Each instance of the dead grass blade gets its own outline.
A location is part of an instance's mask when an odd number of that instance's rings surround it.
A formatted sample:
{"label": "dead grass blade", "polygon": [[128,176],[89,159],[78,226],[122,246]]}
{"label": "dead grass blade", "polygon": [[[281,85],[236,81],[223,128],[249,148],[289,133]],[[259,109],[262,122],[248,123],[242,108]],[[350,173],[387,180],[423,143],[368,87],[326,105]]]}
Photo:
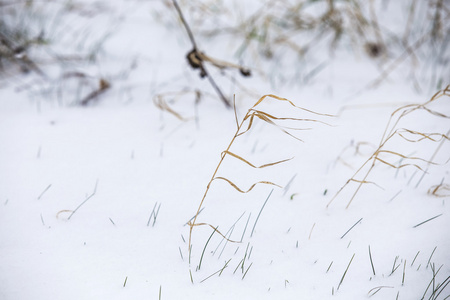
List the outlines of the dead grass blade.
{"label": "dead grass blade", "polygon": [[85,106],[86,106],[96,99],[98,99],[99,96],[108,90],[111,86],[111,84],[106,80],[102,78],[102,79],[99,80],[99,84],[98,88],[85,97],[80,103],[80,105]]}
{"label": "dead grass blade", "polygon": [[428,189],[428,194],[435,197],[450,197],[450,185],[441,183],[441,184],[430,187],[429,191]]}
{"label": "dead grass blade", "polygon": [[230,242],[235,243],[240,243],[239,241],[235,241],[228,238],[217,229],[218,228],[213,226],[213,225],[206,223],[196,223],[188,222],[188,224],[192,229],[192,227],[201,226],[208,226],[215,230],[213,231],[216,232],[220,235],[225,239]]}
{"label": "dead grass blade", "polygon": [[247,160],[236,154],[229,151],[224,151],[223,150],[222,155],[226,155],[227,154],[242,161],[250,166],[254,168],[264,168],[272,166],[283,163],[289,161],[293,159],[293,157],[291,158],[286,159],[270,163],[259,166],[255,166],[255,165],[251,163]]}
{"label": "dead grass blade", "polygon": [[243,190],[238,187],[238,186],[228,179],[224,177],[216,177],[212,180],[223,180],[229,183],[233,188],[241,193],[247,193],[251,191],[256,185],[261,184],[271,185],[276,186],[280,188],[282,188],[282,186],[276,184],[268,181],[260,181],[253,184],[252,184],[248,190]]}
{"label": "dead grass blade", "polygon": [[154,97],[153,101],[157,108],[161,109],[160,110],[168,112],[170,114],[171,114],[181,121],[185,121],[189,120],[187,119],[182,116],[177,112],[170,107],[167,103],[164,98],[165,95],[159,94]]}

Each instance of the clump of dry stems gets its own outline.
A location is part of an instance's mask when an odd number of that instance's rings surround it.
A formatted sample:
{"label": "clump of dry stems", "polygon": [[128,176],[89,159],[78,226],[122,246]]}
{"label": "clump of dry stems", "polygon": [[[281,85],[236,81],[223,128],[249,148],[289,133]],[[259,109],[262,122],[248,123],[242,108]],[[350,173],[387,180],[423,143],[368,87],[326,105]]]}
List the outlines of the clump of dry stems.
{"label": "clump of dry stems", "polygon": [[184,17],[183,13],[177,1],[176,0],[172,0],[174,6],[187,32],[192,45],[192,50],[187,53],[186,58],[190,66],[194,69],[200,71],[199,76],[203,78],[207,77],[210,83],[215,90],[219,97],[223,102],[227,108],[231,108],[231,104],[230,100],[226,97],[206,67],[206,63],[208,63],[220,70],[229,69],[235,69],[239,70],[242,76],[246,77],[252,75],[250,70],[239,65],[224,61],[213,58],[205,53],[200,51],[196,41],[188,23]]}
{"label": "clump of dry stems", "polygon": [[332,117],[332,115],[319,113],[297,106],[290,100],[269,94],[262,97],[249,109],[240,123],[238,121],[237,115],[235,111],[237,129],[228,146],[221,154],[220,160],[207,186],[194,217],[188,224],[190,228],[189,237],[189,251],[191,251],[192,232],[195,227],[202,226],[208,226],[212,228],[214,232],[218,232],[221,236],[231,242],[235,242],[228,239],[214,225],[207,223],[197,223],[198,216],[201,211],[209,191],[214,181],[221,180],[226,182],[237,191],[241,193],[249,193],[256,185],[263,184],[281,187],[271,181],[259,181],[253,184],[247,189],[240,188],[230,180],[224,177],[217,176],[218,172],[225,160],[225,158],[236,159],[242,162],[246,165],[252,168],[265,168],[284,163],[292,159],[291,158],[265,164],[258,166],[252,163],[238,154],[234,153],[231,148],[235,144],[237,139],[243,135],[248,133],[257,120],[264,122],[277,127],[284,133],[300,141],[303,141],[289,132],[291,129],[301,129],[282,126],[280,123],[284,121],[307,122],[316,122],[328,125],[327,123],[313,118],[303,118],[277,117],[262,110],[258,106],[264,101],[270,99],[283,102],[287,102],[292,108],[311,114],[317,117],[321,116],[326,117]]}
{"label": "clump of dry stems", "polygon": [[[209,39],[214,38],[218,40],[227,35],[232,35],[235,48],[235,56],[245,61],[256,70],[263,71],[263,61],[273,61],[276,67],[264,72],[272,78],[278,75],[286,81],[289,74],[285,68],[281,71],[276,68],[287,63],[292,66],[292,61],[286,62],[290,57],[298,57],[297,71],[289,70],[296,75],[292,80],[297,83],[306,83],[327,67],[341,45],[349,46],[356,58],[362,54],[373,59],[380,71],[379,76],[367,84],[367,88],[374,88],[387,79],[390,74],[408,59],[411,63],[411,73],[409,77],[417,90],[422,90],[424,85],[429,83],[432,90],[440,89],[447,73],[448,58],[445,54],[450,34],[449,28],[443,21],[448,14],[449,6],[444,0],[430,1],[409,1],[400,5],[386,1],[361,1],[311,0],[291,1],[283,0],[265,1],[249,15],[242,16],[234,11],[228,4],[215,1],[196,0],[185,3],[193,18],[193,23],[196,27],[196,32]],[[395,31],[385,25],[382,12],[394,9],[406,14],[404,25]],[[432,74],[427,73],[424,79],[419,67],[421,62],[433,68]],[[329,47],[330,58],[317,57],[315,53]]]}
{"label": "clump of dry stems", "polygon": [[[417,163],[423,162],[429,165],[439,164],[433,160],[434,156],[430,159],[405,155],[401,153],[390,150],[388,146],[386,146],[389,141],[396,137],[410,143],[418,143],[422,141],[440,142],[444,140],[450,141],[449,133],[443,133],[437,132],[429,133],[413,130],[399,126],[400,121],[408,115],[422,111],[439,118],[443,118],[450,119],[450,115],[446,115],[430,108],[431,104],[440,100],[449,100],[450,94],[450,85],[438,92],[428,101],[422,104],[411,104],[403,106],[395,110],[391,115],[378,147],[372,154],[357,170],[353,175],[339,190],[327,205],[327,208],[344,189],[351,183],[356,183],[357,187],[346,207],[348,208],[363,185],[368,184],[377,184],[368,180],[370,174],[377,164],[382,164],[388,166],[394,169],[398,169],[406,167],[414,167],[424,172],[426,171]],[[389,156],[391,158],[399,158],[401,162],[398,166],[388,161]],[[434,194],[443,187],[437,186],[429,193]],[[364,173],[363,169],[367,166],[369,167]]]}

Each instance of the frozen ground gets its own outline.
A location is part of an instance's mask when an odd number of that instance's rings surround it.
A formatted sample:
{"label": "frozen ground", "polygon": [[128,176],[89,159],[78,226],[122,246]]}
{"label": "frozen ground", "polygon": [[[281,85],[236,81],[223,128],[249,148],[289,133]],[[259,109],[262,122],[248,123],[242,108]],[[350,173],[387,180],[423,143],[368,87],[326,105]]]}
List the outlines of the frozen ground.
{"label": "frozen ground", "polygon": [[[334,196],[377,149],[392,113],[403,105],[425,103],[448,82],[448,60],[430,63],[428,47],[418,48],[414,58],[403,59],[376,89],[366,87],[406,50],[393,47],[385,64],[353,49],[349,40],[331,54],[328,38],[321,39],[306,59],[300,59],[282,47],[276,48],[273,60],[257,57],[258,44],[240,56],[234,55],[243,41],[238,35],[210,36],[199,34],[204,30],[228,25],[260,8],[260,2],[219,1],[217,6],[199,11],[202,2],[180,2],[202,49],[215,57],[251,67],[254,76],[243,79],[236,70],[211,71],[226,95],[236,94],[236,114],[239,123],[261,95],[272,94],[290,99],[297,106],[332,116],[316,115],[274,99],[267,99],[258,108],[272,116],[311,119],[316,121],[274,120],[277,124],[310,130],[284,129],[301,141],[256,118],[250,130],[236,139],[229,150],[257,166],[294,157],[286,162],[257,170],[236,157],[226,156],[217,173],[245,191],[257,181],[270,181],[283,187],[260,184],[248,193],[240,194],[224,180],[213,180],[196,223],[212,224],[218,232],[207,226],[194,226],[190,253],[188,221],[194,216],[221,156],[236,132],[235,112],[223,105],[206,79],[202,80],[186,63],[185,56],[192,46],[170,2],[155,1],[73,2],[69,5],[51,1],[43,4],[35,3],[18,15],[32,26],[43,26],[53,42],[48,47],[55,53],[91,55],[91,60],[57,62],[51,51],[34,50],[39,68],[47,74],[45,80],[35,72],[22,74],[13,63],[2,69],[0,108],[0,299],[366,299],[446,299],[450,294],[449,140],[450,91],[430,104],[403,117],[395,128],[411,130],[402,134],[414,143],[397,135],[385,144],[379,159],[366,179],[362,177],[372,162],[332,200]],[[374,1],[385,39],[403,30],[410,1]],[[85,107],[78,104],[96,85],[101,78],[112,86]],[[185,120],[155,106],[153,98],[162,94],[169,106]],[[357,179],[366,181],[346,209],[358,185]],[[5,15],[11,13],[7,5],[0,7]],[[197,89],[202,96],[198,103],[195,99]],[[69,77],[76,72],[85,75]]]}

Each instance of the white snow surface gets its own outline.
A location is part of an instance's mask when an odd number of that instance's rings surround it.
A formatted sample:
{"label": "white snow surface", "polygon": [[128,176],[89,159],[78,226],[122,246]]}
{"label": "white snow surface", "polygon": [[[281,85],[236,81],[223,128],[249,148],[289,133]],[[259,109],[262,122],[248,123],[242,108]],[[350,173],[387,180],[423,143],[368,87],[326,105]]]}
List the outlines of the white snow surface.
{"label": "white snow surface", "polygon": [[[76,69],[95,78],[107,78],[112,87],[86,108],[75,104],[80,88],[73,83],[59,81],[64,72],[74,70],[43,63],[42,68],[51,78],[46,82],[34,75],[15,73],[2,81],[0,92],[0,300],[49,299],[311,299],[432,299],[432,289],[447,281],[450,274],[450,220],[449,191],[442,191],[446,197],[435,197],[428,192],[435,185],[449,186],[449,140],[410,142],[397,137],[385,148],[405,156],[423,158],[408,161],[411,165],[396,169],[378,161],[350,205],[346,207],[357,187],[357,182],[350,182],[327,207],[333,197],[377,148],[392,113],[403,105],[426,102],[439,90],[424,82],[420,91],[413,88],[409,76],[412,62],[407,60],[399,65],[377,89],[364,88],[381,74],[378,63],[364,54],[340,47],[331,55],[327,44],[320,46],[307,62],[299,63],[289,51],[279,62],[236,59],[233,55],[242,41],[232,36],[209,38],[198,33],[197,41],[209,55],[258,69],[251,78],[243,78],[236,71],[228,70],[239,86],[210,67],[211,72],[225,93],[236,97],[236,111],[225,108],[206,79],[202,80],[186,63],[185,55],[191,48],[190,42],[172,7],[156,1],[129,1],[95,2],[77,2],[73,11],[62,12],[56,1],[43,6],[52,21],[61,13],[74,17],[66,22],[84,32],[86,41],[96,41],[109,32],[98,59]],[[317,120],[322,122],[274,120],[278,123],[309,130],[284,129],[302,141],[286,134],[278,128],[256,119],[250,131],[235,140],[230,150],[257,166],[290,158],[294,159],[267,168],[255,169],[236,158],[227,155],[216,173],[245,190],[257,181],[270,181],[283,187],[261,184],[243,195],[223,180],[213,180],[196,223],[209,223],[231,240],[226,240],[209,226],[194,226],[192,236],[192,249],[189,253],[189,220],[195,215],[213,173],[236,131],[236,118],[240,122],[256,101],[266,93],[288,98],[297,106],[332,116],[315,115],[269,97],[258,108],[274,116]],[[429,133],[448,134],[450,120],[418,110],[403,119],[398,127]],[[155,94],[188,91],[166,101],[185,121],[157,108],[153,101]],[[235,1],[220,1],[234,18],[256,9],[260,2],[250,0],[245,6]],[[312,69],[324,61],[327,66],[307,83],[296,83],[298,68]],[[379,15],[397,24],[396,18],[406,17],[392,0],[391,7]],[[444,95],[433,105],[434,110],[450,116],[450,97]],[[79,36],[69,32],[53,48],[64,50]],[[385,158],[395,167],[408,159],[392,154]],[[185,11],[195,32],[194,12]],[[195,103],[195,89],[203,93],[202,101]],[[448,286],[436,299],[443,299],[450,295]],[[80,13],[83,8],[96,14],[88,18]],[[430,74],[419,72],[419,81]],[[234,22],[232,17],[216,23]]]}

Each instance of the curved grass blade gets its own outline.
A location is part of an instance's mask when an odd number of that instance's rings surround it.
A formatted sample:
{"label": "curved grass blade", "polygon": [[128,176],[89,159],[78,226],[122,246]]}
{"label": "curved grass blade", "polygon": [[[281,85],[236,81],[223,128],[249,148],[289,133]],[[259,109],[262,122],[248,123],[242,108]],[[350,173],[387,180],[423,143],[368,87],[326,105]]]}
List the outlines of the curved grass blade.
{"label": "curved grass blade", "polygon": [[260,181],[253,184],[251,186],[248,190],[245,191],[239,188],[238,186],[228,179],[224,177],[216,177],[212,180],[223,180],[227,182],[235,189],[241,193],[247,193],[251,191],[256,185],[261,184],[273,185],[278,187],[282,188],[281,186],[271,182],[267,181]]}
{"label": "curved grass blade", "polygon": [[227,150],[222,152],[224,155],[227,154],[242,161],[250,166],[254,168],[264,168],[272,166],[289,161],[293,159],[293,158],[286,159],[278,161],[271,163],[265,164],[260,166],[256,166],[240,156]]}

